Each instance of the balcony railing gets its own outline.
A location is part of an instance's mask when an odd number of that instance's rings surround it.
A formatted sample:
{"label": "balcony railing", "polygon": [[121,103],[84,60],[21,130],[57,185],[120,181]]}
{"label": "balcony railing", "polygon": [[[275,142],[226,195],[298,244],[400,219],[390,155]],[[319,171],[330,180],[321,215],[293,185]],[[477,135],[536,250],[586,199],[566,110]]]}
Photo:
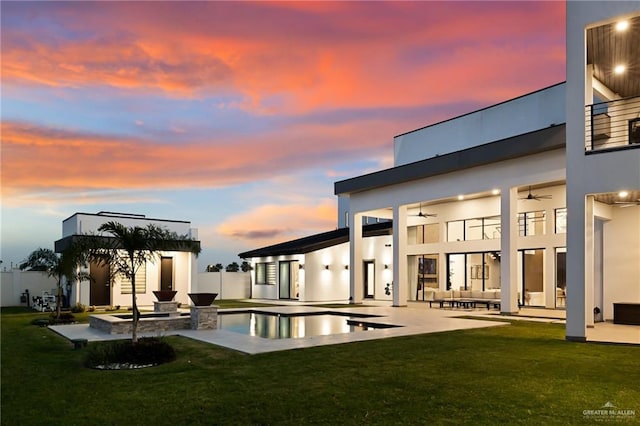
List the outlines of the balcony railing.
{"label": "balcony railing", "polygon": [[585,150],[588,152],[626,148],[632,146],[640,147],[640,96],[622,99],[585,106],[585,116],[586,138]]}

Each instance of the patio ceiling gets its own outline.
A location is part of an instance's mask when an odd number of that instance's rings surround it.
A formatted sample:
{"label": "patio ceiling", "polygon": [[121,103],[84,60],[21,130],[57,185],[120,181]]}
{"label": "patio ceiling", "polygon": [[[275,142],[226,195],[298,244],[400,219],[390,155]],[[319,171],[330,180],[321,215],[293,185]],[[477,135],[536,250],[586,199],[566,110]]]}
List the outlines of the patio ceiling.
{"label": "patio ceiling", "polygon": [[640,203],[640,191],[628,191],[628,195],[625,197],[621,197],[618,192],[610,193],[602,193],[594,195],[594,199],[599,202],[611,205],[622,207],[632,207],[634,203]]}
{"label": "patio ceiling", "polygon": [[[617,21],[587,30],[587,63],[594,65],[594,77],[623,98],[640,96],[640,15],[627,20],[630,26],[622,32],[616,29]],[[613,71],[617,65],[624,65],[626,69],[623,74],[617,74]]]}

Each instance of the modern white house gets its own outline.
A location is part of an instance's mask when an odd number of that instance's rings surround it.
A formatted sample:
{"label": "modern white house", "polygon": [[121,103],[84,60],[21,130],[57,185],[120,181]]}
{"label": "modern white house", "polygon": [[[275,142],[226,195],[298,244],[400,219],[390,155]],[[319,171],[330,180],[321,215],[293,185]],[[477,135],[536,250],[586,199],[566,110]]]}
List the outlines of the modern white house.
{"label": "modern white house", "polygon": [[[346,301],[350,298],[349,273],[349,230],[345,227],[338,229],[238,254],[241,258],[250,259],[253,269],[251,284],[251,297],[259,299],[287,299],[310,302]],[[366,287],[364,297],[385,300],[391,300],[391,223],[384,222],[363,226],[365,261]]]}
{"label": "modern white house", "polygon": [[[254,262],[253,297],[279,298],[297,292],[299,300],[325,300],[346,299],[356,304],[373,295],[377,299],[389,298],[393,306],[405,306],[408,301],[428,300],[431,291],[498,291],[502,313],[516,313],[522,305],[567,310],[567,340],[586,340],[586,329],[603,320],[640,323],[640,116],[640,10],[637,2],[568,2],[567,6],[566,81],[502,103],[396,136],[394,140],[394,167],[334,183],[338,202],[338,231],[349,235],[331,248],[340,254],[329,261],[317,255],[328,247],[283,253],[266,249],[240,254]],[[377,240],[367,237],[367,224],[383,220],[391,227],[391,234]],[[285,263],[294,260],[305,267],[297,271],[299,289],[285,289],[292,271]],[[374,259],[375,292],[370,292],[371,259]],[[390,289],[391,295],[380,292],[379,283]],[[348,291],[337,291],[333,286],[348,285]],[[382,264],[386,275],[378,275]]]}
{"label": "modern white house", "polygon": [[[188,294],[197,282],[197,259],[194,253],[182,251],[177,246],[175,250],[161,252],[156,262],[148,262],[139,269],[136,275],[137,304],[141,306],[153,305],[156,298],[152,292],[158,290],[177,290],[175,301],[189,304]],[[96,214],[84,213],[76,213],[62,222],[62,238],[54,243],[56,252],[62,252],[76,239],[89,235],[100,236],[98,229],[102,224],[111,221],[118,222],[125,226],[136,226],[145,227],[150,224],[157,226],[187,238],[197,240],[197,230],[191,227],[191,223],[187,221],[148,218],[142,215],[106,212],[100,212]],[[71,288],[71,305],[78,302],[85,305],[104,306],[131,306],[132,281],[124,276],[111,274],[109,266],[93,262],[87,266],[91,279],[74,284]]]}

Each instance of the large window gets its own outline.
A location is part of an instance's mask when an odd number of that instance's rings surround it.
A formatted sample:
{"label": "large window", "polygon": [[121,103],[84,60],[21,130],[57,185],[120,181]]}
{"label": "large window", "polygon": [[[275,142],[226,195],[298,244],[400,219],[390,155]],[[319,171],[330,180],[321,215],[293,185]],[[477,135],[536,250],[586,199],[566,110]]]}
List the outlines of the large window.
{"label": "large window", "polygon": [[523,212],[518,214],[519,234],[521,236],[545,235],[546,216],[546,212],[543,210],[539,211]]}
{"label": "large window", "polygon": [[447,222],[447,241],[466,241],[477,240],[500,239],[500,216],[493,216],[489,217],[477,218]]}
{"label": "large window", "polygon": [[439,224],[428,224],[424,225],[416,226],[416,243],[418,244],[435,243],[439,242]]}
{"label": "large window", "polygon": [[[136,293],[141,294],[146,293],[146,263],[144,263],[137,270],[135,275]],[[130,278],[123,275],[121,275],[120,284],[121,282],[121,294],[132,294],[132,283]]]}
{"label": "large window", "polygon": [[478,253],[447,254],[447,289],[458,290],[476,290],[480,291],[500,289],[501,282],[500,267],[500,252],[482,252]]}
{"label": "large window", "polygon": [[555,210],[555,233],[566,233],[567,227],[567,208],[560,208]]}
{"label": "large window", "polygon": [[255,284],[265,285],[267,284],[272,285],[276,285],[276,266],[275,262],[271,262],[267,263],[257,263],[255,270]]}
{"label": "large window", "polygon": [[519,304],[526,306],[545,306],[544,277],[544,249],[528,249],[524,250],[519,250],[519,255],[517,261],[519,288]]}

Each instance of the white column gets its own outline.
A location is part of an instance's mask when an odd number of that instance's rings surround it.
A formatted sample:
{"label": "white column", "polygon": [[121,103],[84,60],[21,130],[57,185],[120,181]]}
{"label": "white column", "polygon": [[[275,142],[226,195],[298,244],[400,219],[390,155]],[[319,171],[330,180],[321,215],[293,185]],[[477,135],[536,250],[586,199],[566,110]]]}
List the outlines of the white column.
{"label": "white column", "polygon": [[594,316],[593,312],[594,302],[594,272],[595,268],[594,261],[595,256],[594,237],[595,226],[594,219],[594,197],[590,195],[586,196],[585,213],[585,224],[584,231],[585,235],[584,264],[585,314],[585,323],[587,327],[594,327]]}
{"label": "white column", "polygon": [[566,300],[566,339],[573,341],[586,341],[586,301],[585,284],[587,233],[585,200],[584,195],[577,191],[567,191],[567,277]]}
{"label": "white column", "polygon": [[349,271],[350,277],[350,303],[355,304],[359,304],[363,302],[364,291],[362,249],[362,214],[349,212],[349,249],[350,267]]}
{"label": "white column", "polygon": [[[447,290],[446,289],[448,279],[447,274],[447,257],[446,253],[440,252],[438,258],[438,286],[438,290],[441,291]],[[440,241],[446,241],[445,239]]]}
{"label": "white column", "polygon": [[[544,280],[545,308],[555,308],[556,288],[556,278],[555,255],[555,249],[551,246],[546,246],[544,254]],[[552,220],[547,219],[547,222],[554,222]],[[554,235],[553,234],[546,234],[548,235]]]}
{"label": "white column", "polygon": [[501,312],[504,314],[518,313],[517,288],[517,257],[518,253],[517,249],[518,227],[517,216],[517,187],[501,188],[501,298]]}
{"label": "white column", "polygon": [[407,251],[407,206],[393,206],[393,266],[393,307],[407,306],[408,290]]}
{"label": "white column", "polygon": [[[188,293],[196,292],[198,289],[198,265],[197,256],[192,253],[187,253],[189,260],[188,259],[190,276],[189,278]],[[184,299],[188,301],[188,297]],[[183,297],[187,295],[183,295]]]}

